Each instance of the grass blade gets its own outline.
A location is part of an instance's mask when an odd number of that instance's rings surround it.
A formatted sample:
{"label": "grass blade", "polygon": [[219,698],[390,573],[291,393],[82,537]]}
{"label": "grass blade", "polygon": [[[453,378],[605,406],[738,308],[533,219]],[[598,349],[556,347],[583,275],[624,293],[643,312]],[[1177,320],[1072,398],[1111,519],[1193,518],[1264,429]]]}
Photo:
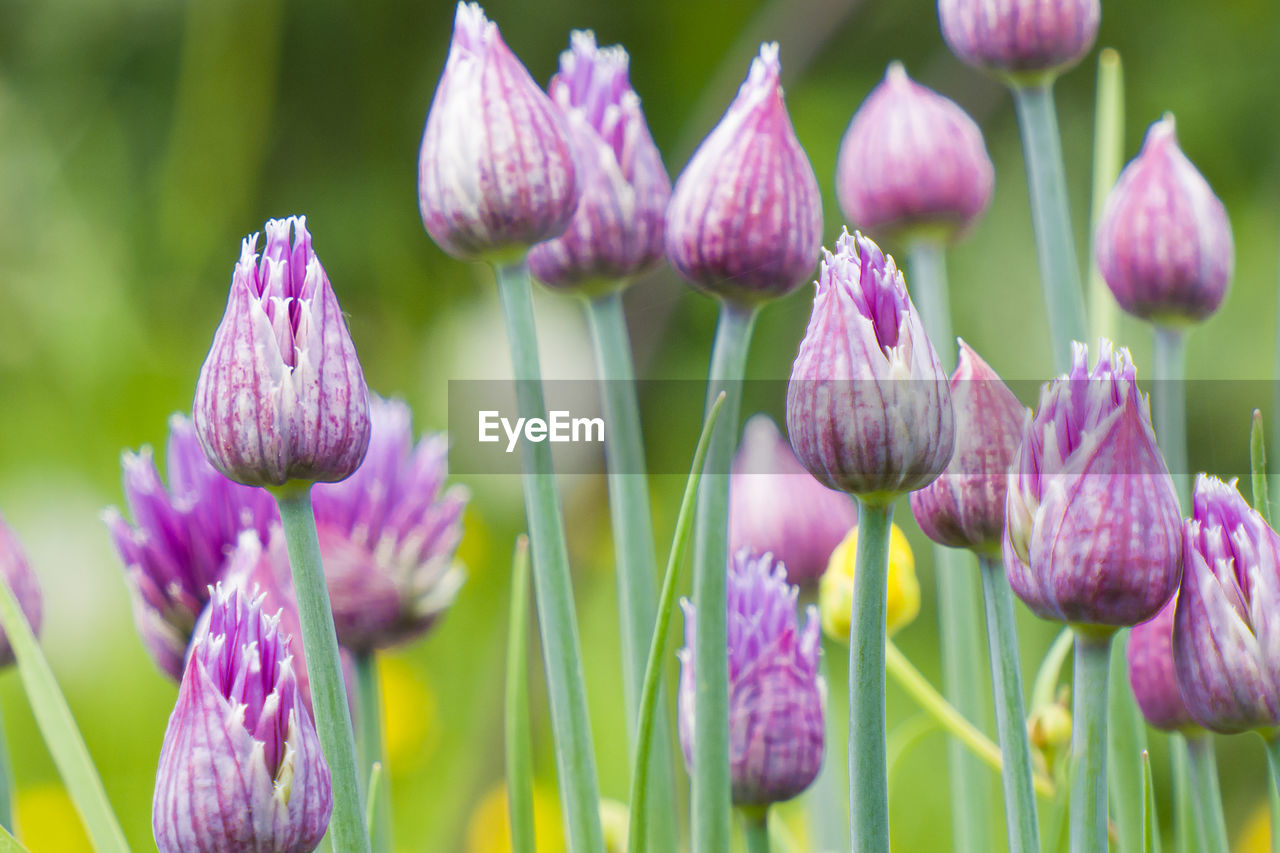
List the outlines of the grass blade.
{"label": "grass blade", "polygon": [[527,656],[529,577],[528,539],[523,535],[518,537],[513,559],[508,639],[504,721],[508,806],[513,853],[535,853],[536,846],[533,801],[532,754],[529,714]]}

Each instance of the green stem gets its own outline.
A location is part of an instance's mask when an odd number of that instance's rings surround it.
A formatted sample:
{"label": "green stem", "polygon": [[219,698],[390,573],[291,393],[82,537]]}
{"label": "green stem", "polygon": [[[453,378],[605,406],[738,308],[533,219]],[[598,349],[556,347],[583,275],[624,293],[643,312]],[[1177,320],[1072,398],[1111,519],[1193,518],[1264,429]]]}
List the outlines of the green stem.
{"label": "green stem", "polygon": [[692,594],[697,623],[694,653],[695,687],[691,806],[692,824],[693,853],[722,853],[730,847],[730,793],[726,603],[728,473],[737,438],[743,380],[756,307],[723,301],[710,364],[707,398],[708,408],[722,391],[727,394],[723,412],[712,434],[704,472],[711,475],[699,490],[694,529],[694,557]]}
{"label": "green stem", "polygon": [[[1095,234],[1109,194],[1117,179],[1123,163],[1124,111],[1123,71],[1119,53],[1107,47],[1099,53],[1095,109],[1091,217],[1090,236]],[[1088,303],[1091,341],[1103,337],[1114,340],[1118,333],[1118,307],[1091,253],[1089,293]]]}
{"label": "green stem", "polygon": [[2,715],[0,715],[0,828],[12,832],[14,828],[12,809],[13,792],[12,781],[12,767]]}
{"label": "green stem", "polygon": [[[549,442],[524,442],[522,448],[522,481],[531,546],[535,597],[538,613],[556,759],[568,847],[570,853],[599,853],[604,847],[599,815],[599,792],[562,512]],[[547,419],[538,355],[529,274],[524,258],[514,263],[495,267],[498,290],[507,331],[516,387],[517,408],[520,418]]]}
{"label": "green stem", "polygon": [[[1110,803],[1120,853],[1139,853],[1143,842],[1142,755],[1147,749],[1145,721],[1136,703],[1128,677],[1125,650],[1129,634],[1128,628],[1116,632],[1112,642],[1108,703],[1109,715],[1107,738]],[[1157,838],[1159,834],[1157,825],[1154,829]]]}
{"label": "green stem", "polygon": [[1108,689],[1113,632],[1077,629],[1075,643],[1074,709],[1073,714],[1073,773],[1071,797],[1071,853],[1094,853],[1107,850],[1107,781],[1106,768]]}
{"label": "green stem", "polygon": [[1027,733],[1012,595],[1004,568],[998,556],[979,555],[979,561],[987,618],[987,629],[998,733],[1003,759],[1002,775],[1010,853],[1037,853],[1040,849],[1030,750]]}
{"label": "green stem", "polygon": [[1271,519],[1267,462],[1261,411],[1255,409],[1252,418],[1250,438],[1251,491],[1253,508],[1260,514],[1265,522],[1270,525]]}
{"label": "green stem", "polygon": [[1154,384],[1152,396],[1154,423],[1159,444],[1173,477],[1181,506],[1185,509],[1190,508],[1190,480],[1188,468],[1186,426],[1186,335],[1183,330],[1157,325],[1154,329]]}
{"label": "green stem", "polygon": [[527,654],[529,578],[528,539],[522,535],[518,538],[512,566],[511,598],[509,610],[506,683],[504,702],[504,734],[508,807],[513,853],[535,853],[536,843],[534,818],[532,752],[529,713]]}
{"label": "green stem", "polygon": [[648,819],[648,794],[652,789],[648,781],[657,712],[657,702],[675,599],[680,567],[683,563],[692,527],[693,510],[713,429],[725,398],[723,391],[714,401],[704,423],[679,508],[658,604],[658,610],[646,666],[639,709],[637,739],[632,763],[631,812],[627,850],[631,853],[644,853],[647,844],[646,833],[650,823]]}
{"label": "green stem", "polygon": [[1270,776],[1271,827],[1272,825],[1271,839],[1273,853],[1280,850],[1280,822],[1280,738],[1273,737],[1264,739]]}
{"label": "green stem", "polygon": [[1204,848],[1203,832],[1196,816],[1191,789],[1190,758],[1186,741],[1182,735],[1174,733],[1169,736],[1170,767],[1174,789],[1175,807],[1175,850],[1179,853],[1201,853]]}
{"label": "green stem", "polygon": [[746,849],[746,853],[770,853],[770,843],[767,818],[768,814],[767,807],[756,807],[749,809],[739,809]]}
{"label": "green stem", "polygon": [[885,669],[887,580],[892,503],[869,502],[859,498],[859,533],[855,564],[849,668],[849,758],[852,849],[861,853],[888,853],[889,839],[886,746]]}
{"label": "green stem", "polygon": [[1069,366],[1072,341],[1085,341],[1087,332],[1081,280],[1070,217],[1066,181],[1051,81],[1047,80],[1033,84],[1012,86],[1012,93],[1022,136],[1035,238],[1037,243],[1040,272],[1049,321],[1055,368],[1064,372]]}
{"label": "green stem", "polygon": [[[647,655],[651,644],[655,612],[655,550],[639,410],[631,352],[620,290],[615,289],[586,301],[587,314],[599,370],[603,412],[610,431],[605,447],[616,570],[622,652],[623,686],[629,747],[635,747],[637,715]],[[650,798],[663,800],[650,813],[654,843],[659,850],[677,849],[673,769],[670,759],[655,762],[649,773]],[[659,700],[654,721],[656,743],[672,744],[666,706]]]}
{"label": "green stem", "polygon": [[1201,849],[1206,853],[1229,853],[1230,849],[1223,811],[1214,746],[1211,734],[1204,733],[1185,737],[1185,741],[1189,756],[1194,784],[1193,808],[1201,835]]}
{"label": "green stem", "polygon": [[336,849],[352,853],[369,853],[370,845],[361,800],[351,716],[339,660],[338,644],[323,567],[308,484],[275,491],[286,541],[299,613],[302,639],[313,702],[315,722],[321,745],[330,770],[333,792],[333,809],[329,832]]}
{"label": "green stem", "polygon": [[[358,713],[357,749],[362,779],[370,779],[374,764],[381,765],[378,798],[375,802],[369,827],[372,853],[386,853],[391,850],[392,824],[389,783],[390,779],[382,727],[383,712],[376,653],[369,651],[355,655],[355,667],[359,700]],[[366,806],[373,793],[366,790]]]}
{"label": "green stem", "polygon": [[[970,553],[934,544],[943,691],[950,703],[968,719],[983,727],[988,714],[982,665],[983,651],[978,615],[980,592]],[[908,246],[911,295],[930,339],[948,373],[956,367],[957,349],[952,331],[944,246],[939,241],[920,239]],[[958,850],[988,850],[990,846],[989,805],[990,799],[989,778],[977,758],[954,738],[947,739],[954,842]]]}
{"label": "green stem", "polygon": [[[829,757],[843,754],[842,746],[845,735],[842,723],[845,717],[838,693],[832,666],[836,654],[844,651],[824,634],[822,638],[823,652],[819,662],[820,671],[828,690],[827,708],[824,717],[826,756],[817,777],[806,793],[809,829],[813,848],[819,851],[847,850],[849,821],[845,806],[847,799],[842,789],[842,768]],[[805,605],[802,601],[801,612]]]}

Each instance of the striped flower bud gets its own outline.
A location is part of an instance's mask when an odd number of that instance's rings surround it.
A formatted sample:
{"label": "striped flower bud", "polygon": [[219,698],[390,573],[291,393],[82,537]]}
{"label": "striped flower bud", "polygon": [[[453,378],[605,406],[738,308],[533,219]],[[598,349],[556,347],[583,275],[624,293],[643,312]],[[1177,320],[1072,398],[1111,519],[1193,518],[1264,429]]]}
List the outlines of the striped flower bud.
{"label": "striped flower bud", "polygon": [[969,65],[1012,76],[1055,75],[1077,64],[1092,48],[1096,40],[1100,17],[1100,0],[938,0],[938,10],[943,36],[954,54]]}
{"label": "striped flower bud", "polygon": [[1175,673],[1172,646],[1172,637],[1177,597],[1176,593],[1154,618],[1134,627],[1130,633],[1126,648],[1129,681],[1138,705],[1148,724],[1155,728],[1168,731],[1185,730],[1196,726],[1181,696]]}

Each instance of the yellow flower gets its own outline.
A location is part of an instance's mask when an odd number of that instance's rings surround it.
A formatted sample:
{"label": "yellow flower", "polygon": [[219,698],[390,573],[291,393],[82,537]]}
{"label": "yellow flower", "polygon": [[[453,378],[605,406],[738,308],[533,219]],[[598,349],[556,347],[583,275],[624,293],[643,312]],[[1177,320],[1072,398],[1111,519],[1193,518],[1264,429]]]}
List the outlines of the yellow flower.
{"label": "yellow flower", "polygon": [[[485,794],[472,813],[467,826],[467,853],[510,853],[512,849],[505,782],[499,781]],[[566,849],[560,817],[559,803],[555,792],[542,785],[535,784],[533,792],[535,835],[537,853],[557,853]]]}
{"label": "yellow flower", "polygon": [[390,655],[379,655],[378,669],[382,698],[385,747],[389,766],[394,774],[399,775],[422,765],[435,752],[438,736],[436,696],[423,673],[416,669],[406,660]]}
{"label": "yellow flower", "polygon": [[[827,636],[845,644],[849,643],[858,532],[856,525],[832,553],[827,568],[820,581],[819,596],[822,627]],[[890,535],[887,600],[887,633],[891,635],[914,620],[920,608],[920,589],[915,573],[914,557],[908,541],[898,526],[893,523]]]}

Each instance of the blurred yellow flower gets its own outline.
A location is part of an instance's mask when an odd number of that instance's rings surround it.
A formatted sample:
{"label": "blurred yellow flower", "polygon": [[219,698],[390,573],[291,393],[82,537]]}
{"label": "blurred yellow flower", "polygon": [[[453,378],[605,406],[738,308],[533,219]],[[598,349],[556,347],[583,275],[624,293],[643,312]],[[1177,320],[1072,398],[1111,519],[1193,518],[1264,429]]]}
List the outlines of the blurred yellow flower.
{"label": "blurred yellow flower", "polygon": [[[819,598],[822,627],[825,634],[832,639],[847,644],[849,640],[853,595],[855,563],[859,528],[854,527],[832,553],[827,570],[820,579]],[[908,541],[897,524],[892,524],[890,537],[887,600],[887,632],[891,635],[914,620],[920,608],[920,589],[915,573],[914,556]]]}
{"label": "blurred yellow flower", "polygon": [[429,758],[434,749],[437,735],[437,700],[424,674],[402,659],[388,655],[379,655],[378,671],[382,696],[385,746],[389,765],[393,773],[399,775],[420,765]]}
{"label": "blurred yellow flower", "polygon": [[18,830],[18,837],[31,853],[93,853],[93,849],[83,829],[76,809],[63,787],[57,784],[43,784],[21,789],[18,793],[16,806]]}
{"label": "blurred yellow flower", "polygon": [[602,798],[600,804],[600,815],[605,842],[606,853],[625,853],[627,846],[629,831],[629,809],[627,805],[618,801]]}
{"label": "blurred yellow flower", "polygon": [[1269,808],[1269,802],[1263,797],[1254,808],[1240,833],[1234,846],[1235,853],[1271,853],[1271,832]]}
{"label": "blurred yellow flower", "polygon": [[[467,853],[512,853],[505,781],[499,781],[483,797],[473,811],[467,825]],[[535,784],[533,795],[535,831],[537,853],[561,853],[566,849],[561,823],[558,799],[554,792],[544,786]]]}

